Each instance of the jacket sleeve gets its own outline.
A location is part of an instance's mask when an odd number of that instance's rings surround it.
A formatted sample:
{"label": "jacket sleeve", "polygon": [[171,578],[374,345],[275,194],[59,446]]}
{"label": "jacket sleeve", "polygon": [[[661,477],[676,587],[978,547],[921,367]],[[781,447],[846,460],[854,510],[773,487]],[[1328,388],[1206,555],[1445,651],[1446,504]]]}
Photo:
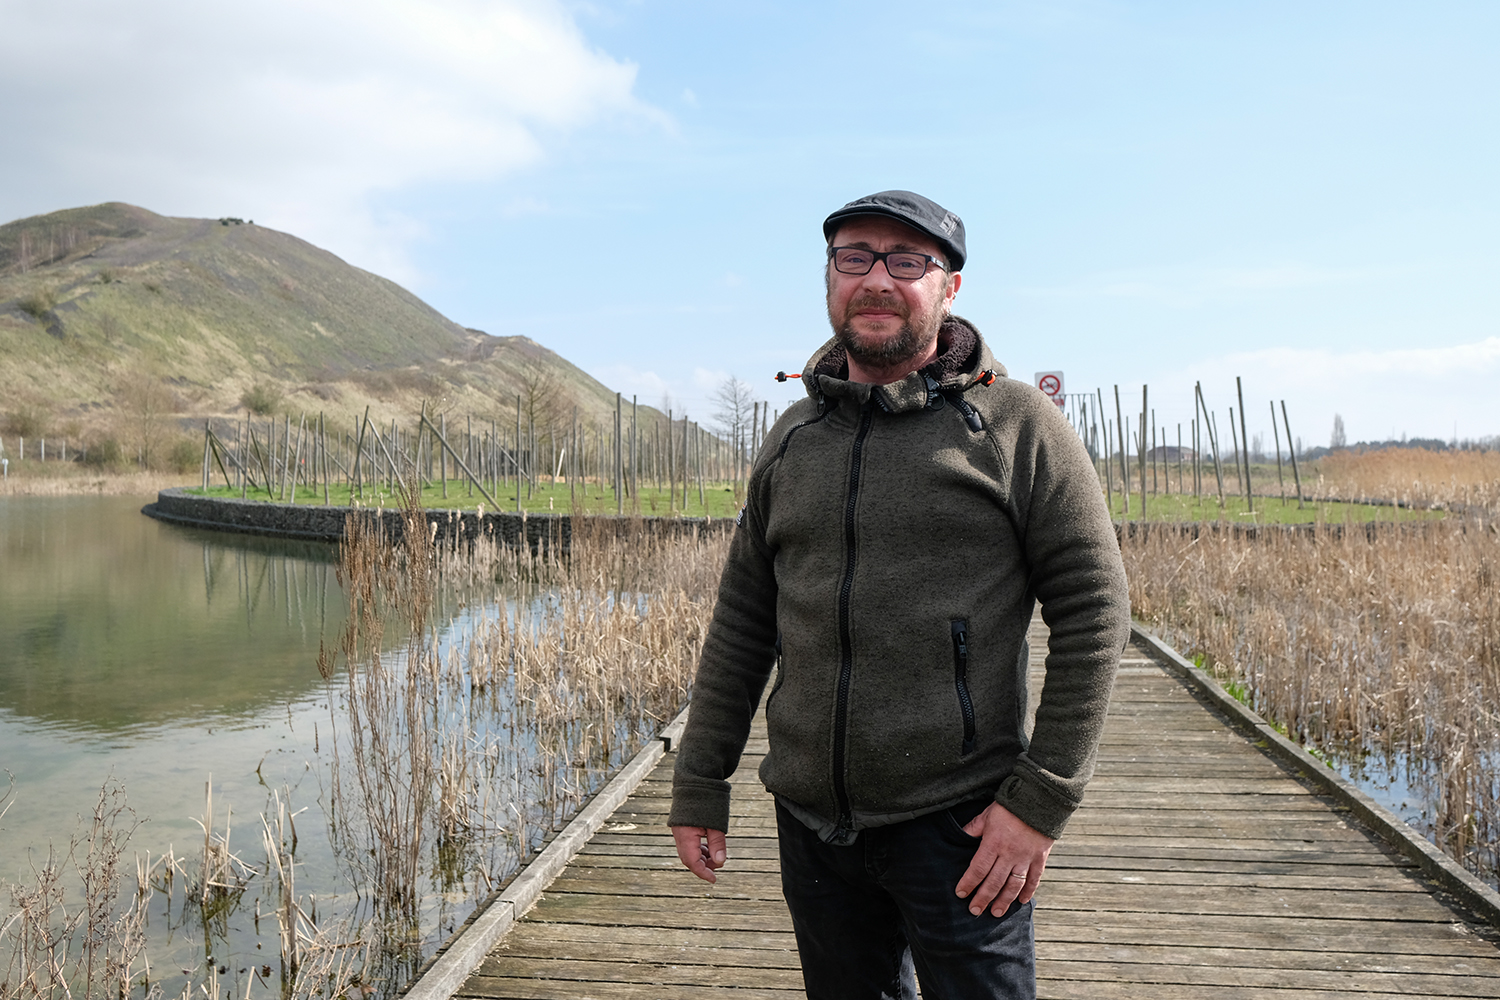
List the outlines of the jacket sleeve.
{"label": "jacket sleeve", "polygon": [[1022,528],[1032,588],[1050,631],[1045,678],[1030,745],[997,793],[997,800],[1034,829],[1056,838],[1078,805],[1093,771],[1120,655],[1130,635],[1129,597],[1119,545],[1094,469],[1080,441],[1052,403],[1027,387],[1025,398],[1029,419],[1021,424],[1014,443],[1011,498]]}
{"label": "jacket sleeve", "polygon": [[774,662],[777,593],[773,556],[764,539],[763,522],[756,504],[756,479],[752,479],[750,498],[735,530],[694,683],[688,720],[674,766],[673,797],[668,823],[726,831],[729,825],[730,777],[738,766],[754,716]]}

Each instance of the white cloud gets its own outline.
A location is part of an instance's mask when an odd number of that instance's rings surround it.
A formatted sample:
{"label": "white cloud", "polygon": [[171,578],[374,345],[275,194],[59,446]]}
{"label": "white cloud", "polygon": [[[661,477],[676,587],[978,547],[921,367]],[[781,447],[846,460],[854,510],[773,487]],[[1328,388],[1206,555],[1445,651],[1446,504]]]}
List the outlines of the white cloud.
{"label": "white cloud", "polygon": [[201,3],[194,0],[150,0],[126,5],[104,0],[0,0],[0,130],[9,137],[0,170],[0,211],[6,219],[104,200],[127,200],[167,214],[236,215],[293,232],[362,264],[401,277],[403,244],[421,231],[409,221],[381,213],[379,195],[426,183],[489,180],[542,159],[551,134],[623,118],[665,123],[665,117],[634,98],[635,67],[592,49],[562,5],[554,0],[374,0],[360,5],[326,0]]}
{"label": "white cloud", "polygon": [[673,394],[674,386],[665,378],[653,371],[644,371],[622,363],[591,368],[589,374],[605,385],[621,393],[627,406],[633,395],[641,405],[659,406],[664,398]]}
{"label": "white cloud", "polygon": [[710,424],[714,395],[729,376],[727,372],[697,367],[686,380],[666,377],[653,370],[643,370],[626,363],[589,367],[589,374],[608,387],[622,393],[627,405],[633,394],[642,405],[650,405],[664,410],[671,409],[678,418],[686,412],[691,420]]}
{"label": "white cloud", "polygon": [[1169,406],[1184,411],[1169,418],[1188,420],[1193,382],[1201,380],[1210,405],[1220,409],[1235,404],[1235,376],[1242,377],[1250,423],[1266,423],[1266,439],[1270,440],[1267,400],[1286,400],[1296,433],[1309,445],[1326,444],[1335,412],[1343,416],[1350,440],[1383,440],[1404,435],[1448,439],[1500,434],[1500,394],[1493,389],[1500,380],[1500,336],[1491,336],[1477,342],[1435,347],[1344,351],[1280,347],[1233,354],[1206,360],[1157,377],[1160,385],[1181,388],[1165,400],[1152,389],[1165,417]]}

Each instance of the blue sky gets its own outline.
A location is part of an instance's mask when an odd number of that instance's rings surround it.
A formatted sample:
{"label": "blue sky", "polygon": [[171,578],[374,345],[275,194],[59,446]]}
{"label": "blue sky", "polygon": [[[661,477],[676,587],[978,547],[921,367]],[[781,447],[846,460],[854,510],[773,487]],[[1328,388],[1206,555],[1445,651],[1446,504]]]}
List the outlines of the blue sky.
{"label": "blue sky", "polygon": [[1303,444],[1327,443],[1334,413],[1342,413],[1350,439],[1500,434],[1500,194],[1500,5],[1492,3],[781,3],[547,2],[270,0],[209,5],[183,0],[0,0],[0,135],[0,216],[9,219],[102,200],[126,200],[168,215],[236,215],[294,233],[408,286],[456,321],[497,334],[527,334],[617,389],[709,418],[714,387],[732,373],[778,408],[797,391],[770,381],[776,369],[797,369],[828,333],[821,302],[821,218],[845,201],[882,188],[918,189],[965,218],[971,255],[955,310],[975,321],[1015,378],[1061,368],[1072,392],[1119,387],[1128,410],[1148,383],[1162,425],[1189,419],[1195,379],[1222,418],[1243,375],[1252,434],[1269,435],[1267,400],[1284,398]]}

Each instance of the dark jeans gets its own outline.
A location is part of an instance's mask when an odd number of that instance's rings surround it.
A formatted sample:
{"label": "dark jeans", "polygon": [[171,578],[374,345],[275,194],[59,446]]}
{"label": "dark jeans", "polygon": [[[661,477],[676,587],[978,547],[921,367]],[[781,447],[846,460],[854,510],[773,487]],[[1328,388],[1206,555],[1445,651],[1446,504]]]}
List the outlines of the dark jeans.
{"label": "dark jeans", "polygon": [[1032,903],[1013,905],[1004,917],[973,916],[954,890],[980,841],[964,833],[961,827],[989,804],[981,800],[894,825],[863,830],[852,847],[831,847],[777,803],[783,891],[793,919],[808,1000],[914,1000],[919,978],[923,1000],[977,1000],[981,998],[1034,998],[1036,993]]}

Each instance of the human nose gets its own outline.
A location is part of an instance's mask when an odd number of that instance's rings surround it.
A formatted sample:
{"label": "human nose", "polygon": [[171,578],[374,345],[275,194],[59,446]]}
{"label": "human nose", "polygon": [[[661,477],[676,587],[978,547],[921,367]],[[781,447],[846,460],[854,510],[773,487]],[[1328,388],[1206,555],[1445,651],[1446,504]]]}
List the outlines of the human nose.
{"label": "human nose", "polygon": [[881,257],[867,274],[863,276],[863,282],[867,285],[872,285],[878,287],[895,287],[897,282],[889,269],[889,257]]}

